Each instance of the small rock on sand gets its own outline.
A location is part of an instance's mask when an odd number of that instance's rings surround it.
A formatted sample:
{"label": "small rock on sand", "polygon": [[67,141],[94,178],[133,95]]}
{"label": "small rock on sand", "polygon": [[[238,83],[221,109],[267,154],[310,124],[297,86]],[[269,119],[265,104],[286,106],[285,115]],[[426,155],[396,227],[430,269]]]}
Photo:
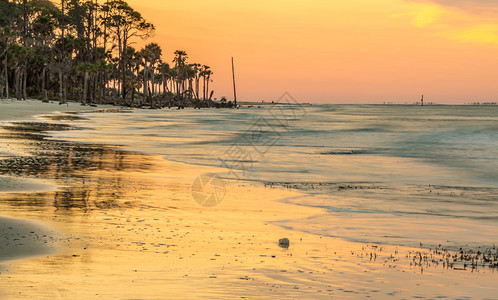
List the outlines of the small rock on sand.
{"label": "small rock on sand", "polygon": [[289,248],[290,242],[288,238],[283,238],[279,240],[279,246],[283,248]]}

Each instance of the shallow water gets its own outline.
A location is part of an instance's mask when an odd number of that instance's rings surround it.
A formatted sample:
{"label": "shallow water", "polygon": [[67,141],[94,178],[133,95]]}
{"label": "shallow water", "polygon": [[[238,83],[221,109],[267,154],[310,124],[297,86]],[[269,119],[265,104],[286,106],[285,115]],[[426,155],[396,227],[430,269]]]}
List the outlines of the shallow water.
{"label": "shallow water", "polygon": [[[291,152],[297,147],[285,147],[283,140],[260,152],[253,168],[234,173],[222,168],[196,165],[203,157],[205,165],[217,165],[221,161],[209,157],[209,153],[223,154],[246,133],[243,123],[252,124],[248,117],[252,111],[137,111],[118,114],[85,114],[78,124],[89,129],[71,130],[68,126],[18,123],[6,128],[1,137],[18,146],[27,155],[10,157],[0,160],[0,175],[44,179],[60,186],[57,191],[0,195],[0,209],[5,215],[42,221],[65,235],[57,241],[59,252],[52,255],[2,264],[0,271],[0,297],[32,299],[74,298],[133,299],[237,298],[242,297],[269,298],[384,298],[391,295],[400,298],[468,297],[493,298],[497,291],[495,269],[483,263],[484,255],[480,253],[477,267],[459,258],[461,253],[446,250],[445,242],[440,249],[414,247],[392,246],[388,244],[414,244],[420,230],[427,230],[428,239],[441,240],[441,230],[450,235],[456,226],[485,228],[480,209],[468,209],[471,203],[453,204],[456,191],[468,193],[466,202],[492,206],[484,200],[493,196],[494,187],[481,182],[464,188],[407,184],[400,178],[402,171],[427,170],[450,177],[443,166],[412,158],[370,154],[348,148],[329,147],[327,156],[316,152],[325,147],[299,147],[302,151]],[[219,173],[226,182],[226,196],[220,204],[210,208],[199,206],[191,195],[192,184],[197,175]],[[215,142],[202,143],[205,134],[195,133],[196,118],[201,117],[222,123],[222,117],[238,119],[230,113],[247,115],[236,131],[219,130],[205,136],[209,139],[233,140],[215,148]],[[181,138],[183,130],[170,128],[168,135],[151,137],[156,122],[190,124],[188,142]],[[307,172],[279,172],[280,157],[273,150],[286,154],[287,170],[299,169]],[[476,221],[470,224],[437,222],[438,218]],[[427,208],[413,203],[413,199],[430,204],[438,213],[426,213]],[[360,169],[380,172],[376,178],[361,176]],[[289,249],[279,247],[278,240],[284,236],[290,239]],[[479,249],[487,257],[498,255],[496,248]],[[393,176],[380,168],[391,164],[399,174]],[[55,120],[74,123],[75,117],[58,115]],[[456,218],[465,209],[477,218]],[[379,241],[386,245],[375,245],[356,242],[369,239]],[[109,140],[135,152],[107,146]],[[477,241],[471,233],[457,237],[463,240]],[[62,130],[49,134],[60,137],[53,141],[43,130]],[[194,156],[191,163],[173,162],[167,159],[180,160]],[[425,180],[424,176],[410,173],[410,180]],[[269,114],[262,108],[253,111],[261,116]],[[472,245],[462,252],[467,255],[478,246]],[[149,130],[149,137],[138,135],[141,130]],[[198,131],[204,131],[210,122],[205,121]],[[478,238],[489,243],[484,231]],[[291,160],[308,156],[308,161]],[[157,145],[174,144],[172,148]],[[400,195],[412,196],[403,200]]]}
{"label": "shallow water", "polygon": [[241,179],[305,190],[309,196],[295,200],[298,205],[327,208],[327,214],[304,220],[287,220],[279,222],[281,226],[307,232],[359,241],[412,246],[421,244],[434,245],[443,244],[456,247],[464,245],[489,246],[498,241],[498,106],[429,106],[331,105],[304,106],[296,105],[266,105],[233,111],[215,110],[143,110],[112,114],[85,114],[89,119],[76,122],[90,129],[59,133],[59,137],[123,145],[128,149],[147,153],[163,155],[166,159],[191,164],[228,167],[229,171],[219,174],[226,179]]}

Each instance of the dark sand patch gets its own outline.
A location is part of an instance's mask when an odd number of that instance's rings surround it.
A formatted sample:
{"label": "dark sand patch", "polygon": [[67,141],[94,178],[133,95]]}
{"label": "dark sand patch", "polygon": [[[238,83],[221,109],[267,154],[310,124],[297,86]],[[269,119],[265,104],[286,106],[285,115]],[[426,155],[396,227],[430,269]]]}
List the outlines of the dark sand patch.
{"label": "dark sand patch", "polygon": [[0,217],[0,262],[35,256],[43,255],[55,252],[54,246],[54,242],[56,238],[55,232],[50,230],[41,224],[26,220],[3,217]]}
{"label": "dark sand patch", "polygon": [[39,180],[18,178],[6,176],[0,176],[0,193],[25,193],[44,192],[48,192],[57,190],[57,188],[53,185],[43,182]]}

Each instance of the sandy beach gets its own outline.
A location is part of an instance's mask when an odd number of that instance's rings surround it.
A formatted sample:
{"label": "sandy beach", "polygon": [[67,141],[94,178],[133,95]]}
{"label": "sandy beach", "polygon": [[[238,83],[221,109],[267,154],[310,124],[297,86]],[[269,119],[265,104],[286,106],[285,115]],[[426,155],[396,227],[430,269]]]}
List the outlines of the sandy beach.
{"label": "sandy beach", "polygon": [[[128,151],[100,143],[66,141],[49,137],[43,130],[47,128],[62,130],[65,126],[48,126],[42,122],[70,124],[72,114],[55,113],[55,117],[31,118],[36,114],[58,111],[79,111],[92,109],[74,104],[65,107],[37,102],[1,102],[0,107],[1,121],[20,120],[29,122],[8,123],[1,129],[0,192],[0,299],[129,299],[274,298],[288,297],[304,299],[355,298],[427,298],[496,297],[496,271],[482,268],[476,271],[450,268],[442,265],[444,250],[355,243],[336,238],[298,231],[278,225],[280,221],[290,219],[299,220],[323,214],[323,208],[291,204],[305,194],[297,190],[242,181],[227,181],[224,201],[215,207],[201,207],[192,197],[192,181],[202,174],[211,174],[224,171],[217,168],[170,161],[161,156]],[[288,248],[278,244],[283,237],[291,240]]]}
{"label": "sandy beach", "polygon": [[[53,244],[57,237],[57,233],[40,223],[27,220],[4,217],[0,216],[0,229],[2,242],[0,245],[0,261],[13,260],[25,257],[42,255],[56,251]],[[75,103],[61,106],[55,103],[44,103],[34,100],[25,101],[5,100],[0,100],[0,124],[9,121],[32,121],[36,116],[47,113],[53,113],[56,111],[76,111],[89,110],[89,107],[82,107]],[[34,178],[27,179],[18,177],[6,176],[0,176],[0,194],[29,193],[43,193],[57,191],[57,186],[45,181]],[[21,142],[11,139],[5,139],[4,131],[0,129],[0,159],[5,159],[11,157],[26,156],[30,154],[24,151],[27,147]]]}

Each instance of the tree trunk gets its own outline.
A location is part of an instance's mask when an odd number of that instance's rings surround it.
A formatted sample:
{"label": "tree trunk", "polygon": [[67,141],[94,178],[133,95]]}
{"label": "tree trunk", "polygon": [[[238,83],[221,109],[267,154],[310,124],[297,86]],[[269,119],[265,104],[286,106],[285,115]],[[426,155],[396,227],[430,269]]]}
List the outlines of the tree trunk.
{"label": "tree trunk", "polygon": [[151,74],[152,88],[152,92],[151,96],[153,97],[155,94],[155,70],[153,66],[151,66]]}
{"label": "tree trunk", "polygon": [[65,105],[67,102],[67,96],[68,84],[67,75],[64,76],[63,87],[63,99]]}
{"label": "tree trunk", "polygon": [[186,87],[185,89],[186,80],[183,80],[182,83],[181,88],[181,92],[185,100],[185,95]]}
{"label": "tree trunk", "polygon": [[104,91],[105,87],[103,83],[103,72],[99,72],[98,74],[97,81],[99,87],[97,95],[97,103],[100,104],[102,103],[102,99],[104,95]]}
{"label": "tree trunk", "polygon": [[23,0],[23,46],[27,47],[26,46],[27,32],[27,13],[26,4],[27,0]]}
{"label": "tree trunk", "polygon": [[179,79],[176,79],[176,87],[177,97],[179,101],[180,99],[180,83]]}
{"label": "tree trunk", "polygon": [[20,82],[19,69],[17,66],[14,71],[14,87],[16,95],[16,99],[19,100],[21,100],[20,89]]}
{"label": "tree trunk", "polygon": [[22,88],[23,96],[23,100],[27,100],[27,78],[28,76],[26,66],[24,66],[23,69],[23,83]]}
{"label": "tree trunk", "polygon": [[[153,105],[153,97],[151,96],[149,96],[149,104],[151,108]],[[149,85],[148,90],[149,95],[152,95],[151,90]],[[147,102],[148,101],[144,102],[147,103]]]}
{"label": "tree trunk", "polygon": [[9,88],[8,71],[8,61],[7,50],[6,50],[5,67],[5,80],[6,96],[8,100],[10,97],[9,92],[10,94]]}
{"label": "tree trunk", "polygon": [[191,98],[195,98],[195,94],[193,82],[193,78],[190,78],[189,81],[189,88],[190,96]]}
{"label": "tree trunk", "polygon": [[206,78],[204,75],[203,80],[203,100],[206,100]]}
{"label": "tree trunk", "polygon": [[166,95],[166,83],[164,74],[163,73],[162,78],[163,92],[163,96],[161,97],[160,104],[160,108],[164,107],[163,106],[163,99],[165,99]]}
{"label": "tree trunk", "polygon": [[164,73],[162,76],[163,92],[163,97],[167,96],[166,95],[166,88],[167,84],[166,79]]}
{"label": "tree trunk", "polygon": [[44,102],[48,102],[46,87],[46,66],[43,67],[42,76],[42,101]]}
{"label": "tree trunk", "polygon": [[85,70],[84,76],[83,93],[82,97],[81,102],[82,105],[86,105],[87,103],[88,85],[88,70]]}
{"label": "tree trunk", "polygon": [[196,77],[196,88],[195,86],[196,92],[196,99],[199,100],[199,88],[200,82],[199,77]]}
{"label": "tree trunk", "polygon": [[59,70],[59,104],[64,104],[63,89],[63,78],[62,65]]}
{"label": "tree trunk", "polygon": [[[206,88],[206,97],[209,93],[209,84],[210,78],[208,75],[207,79]],[[212,97],[212,92],[211,95]]]}
{"label": "tree trunk", "polygon": [[122,55],[122,94],[123,100],[126,104],[126,59],[127,43],[126,36],[123,40]]}
{"label": "tree trunk", "polygon": [[90,81],[90,86],[89,93],[90,91],[89,100],[89,104],[94,103],[95,93],[95,76],[91,76]]}
{"label": "tree trunk", "polygon": [[[107,22],[103,22],[104,26],[103,35],[104,40],[103,44],[104,52],[105,53],[107,49]],[[104,20],[107,20],[108,16],[108,11],[106,11],[104,15]],[[106,4],[108,4],[108,0],[106,2]]]}
{"label": "tree trunk", "polygon": [[94,74],[93,79],[92,97],[92,103],[95,102],[95,103],[99,102],[100,96],[100,95],[97,91],[98,81],[99,83],[98,78],[99,77],[98,73],[96,74]]}
{"label": "tree trunk", "polygon": [[101,85],[100,96],[99,103],[102,103],[103,99],[106,97],[107,87],[107,79],[106,81],[107,76],[107,72],[105,71],[101,73],[101,78],[102,80]]}
{"label": "tree trunk", "polygon": [[123,62],[123,52],[124,52],[122,40],[121,35],[121,31],[119,27],[117,29],[118,49],[118,64],[117,64],[115,72],[116,72],[115,77],[115,81],[117,78],[118,83],[118,87],[117,96],[118,96],[118,98],[122,91],[121,88],[122,83],[121,78],[121,73]]}
{"label": "tree trunk", "polygon": [[148,97],[148,71],[147,62],[145,62],[144,67],[143,85],[143,89],[144,99]]}

